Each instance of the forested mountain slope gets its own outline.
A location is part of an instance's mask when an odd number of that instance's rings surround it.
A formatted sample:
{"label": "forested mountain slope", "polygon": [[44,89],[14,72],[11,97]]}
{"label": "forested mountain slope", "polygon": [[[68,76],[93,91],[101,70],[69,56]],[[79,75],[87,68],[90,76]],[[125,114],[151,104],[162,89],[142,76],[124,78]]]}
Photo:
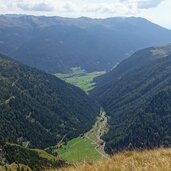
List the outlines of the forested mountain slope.
{"label": "forested mountain slope", "polygon": [[[131,57],[124,61],[108,75],[97,79],[97,87],[93,91],[91,95],[98,99],[103,106],[110,117],[109,122],[110,128],[108,134],[104,137],[107,143],[106,150],[110,152],[127,148],[151,148],[161,146],[171,146],[171,101],[171,54],[170,56],[171,45],[164,47],[150,48],[137,52]],[[101,87],[101,83],[104,82]]]}
{"label": "forested mountain slope", "polygon": [[66,72],[73,67],[80,67],[88,72],[95,71],[109,70],[115,66],[119,62],[127,57],[135,51],[141,48],[169,43],[171,39],[171,31],[152,23],[146,19],[133,17],[127,18],[120,18],[94,19],[83,17],[77,19],[56,17],[40,17],[20,15],[16,16],[10,15],[2,15],[0,18],[0,51],[10,56],[14,57],[18,60],[24,63],[50,73]]}
{"label": "forested mountain slope", "polygon": [[32,147],[45,147],[57,144],[62,138],[69,139],[79,135],[90,129],[95,120],[96,117],[99,113],[99,106],[91,100],[82,90],[64,82],[56,77],[26,66],[19,63],[7,57],[0,55],[0,136],[11,142],[19,143],[24,142],[29,142]]}
{"label": "forested mountain slope", "polygon": [[[163,58],[171,54],[171,44],[168,44],[170,45],[156,47],[152,47],[140,50],[136,52],[131,56],[125,60],[124,60],[115,68],[109,72],[99,77],[95,78],[95,80],[97,88],[92,92],[99,95],[102,95],[105,88],[103,88],[103,86],[106,87],[110,86],[111,84],[119,79],[124,75],[129,72],[133,71],[149,63],[159,59],[162,58]],[[99,91],[102,90],[102,92]]]}

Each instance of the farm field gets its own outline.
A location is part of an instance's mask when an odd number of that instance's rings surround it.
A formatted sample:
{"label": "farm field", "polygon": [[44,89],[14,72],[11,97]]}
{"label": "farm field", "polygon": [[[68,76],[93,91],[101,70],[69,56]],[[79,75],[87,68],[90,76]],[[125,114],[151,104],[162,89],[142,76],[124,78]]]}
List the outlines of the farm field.
{"label": "farm field", "polygon": [[61,158],[67,161],[72,162],[89,161],[93,161],[97,160],[101,158],[101,155],[99,151],[95,149],[95,148],[92,144],[91,140],[85,137],[78,137],[74,139],[73,139],[67,143],[68,144],[62,146],[58,151],[59,154]]}
{"label": "farm field", "polygon": [[99,76],[105,74],[105,71],[100,71],[89,73],[88,73],[84,70],[79,67],[75,67],[71,69],[71,72],[64,74],[58,73],[54,75],[61,79],[78,87],[85,91],[87,93],[95,87],[95,83],[93,81],[94,78]]}
{"label": "farm field", "polygon": [[95,161],[107,157],[107,155],[104,151],[104,145],[105,145],[101,137],[106,131],[107,129],[107,117],[106,117],[104,112],[101,112],[96,121],[94,125],[91,130],[86,133],[82,136],[80,136],[69,141],[65,144],[61,145],[61,147],[57,149],[54,149],[54,153],[56,151],[59,155],[59,157],[65,160],[70,163],[80,162],[85,161]]}

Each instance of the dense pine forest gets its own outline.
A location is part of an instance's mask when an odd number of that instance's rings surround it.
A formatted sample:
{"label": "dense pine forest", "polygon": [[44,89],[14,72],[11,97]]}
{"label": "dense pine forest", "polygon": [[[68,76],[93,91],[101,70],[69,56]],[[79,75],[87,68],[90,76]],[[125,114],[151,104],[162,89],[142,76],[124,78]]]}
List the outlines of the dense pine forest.
{"label": "dense pine forest", "polygon": [[[129,4],[126,11],[134,9],[129,17],[92,18],[84,17],[72,18],[51,16],[50,11],[54,8],[49,8],[46,3],[36,4],[30,1],[25,7],[21,5],[25,2],[16,0],[12,6],[12,1],[0,8],[0,171],[45,171],[49,170],[70,171],[115,171],[160,171],[171,170],[171,52],[171,31],[144,18],[131,15],[135,13],[144,12],[161,3],[166,9],[168,0],[162,1],[132,1],[118,0],[116,5],[119,11],[124,9],[125,4]],[[7,14],[1,15],[1,10],[6,10],[11,7],[17,7],[19,12],[25,10],[29,11],[29,15],[21,14]],[[39,14],[49,11],[47,16],[32,15],[31,10],[38,10]],[[103,5],[95,10],[105,13],[110,10],[106,7],[102,10]],[[65,12],[71,8],[67,4],[65,8]]]}
{"label": "dense pine forest", "polygon": [[70,139],[77,136],[91,128],[91,126],[94,122],[96,117],[99,113],[99,106],[89,98],[82,90],[64,82],[54,76],[49,75],[43,72],[28,67],[10,59],[0,54],[0,66],[1,70],[0,75],[0,114],[0,136],[6,139],[10,142],[20,143],[27,142],[30,146],[39,147],[46,147],[54,145],[62,139]]}
{"label": "dense pine forest", "polygon": [[[171,47],[170,45],[166,47],[149,48],[136,53],[131,57],[121,63],[117,68],[112,71],[108,75],[97,78],[97,87],[92,92],[93,96],[98,97],[99,101],[105,108],[110,117],[109,123],[110,129],[108,133],[104,138],[107,143],[106,146],[106,151],[111,152],[126,149],[134,149],[139,148],[139,149],[159,147],[162,145],[166,147],[170,147],[170,134],[171,130],[170,126],[171,120],[171,100],[171,86],[170,88],[171,80],[171,60],[170,51]],[[104,81],[102,86],[99,82]],[[136,64],[138,60],[140,62]]]}

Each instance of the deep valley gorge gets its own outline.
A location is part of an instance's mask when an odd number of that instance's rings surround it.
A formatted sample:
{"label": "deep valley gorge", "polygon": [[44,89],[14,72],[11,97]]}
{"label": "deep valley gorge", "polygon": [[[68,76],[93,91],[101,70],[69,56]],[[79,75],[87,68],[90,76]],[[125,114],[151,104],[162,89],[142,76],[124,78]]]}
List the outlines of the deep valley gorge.
{"label": "deep valley gorge", "polygon": [[[15,2],[9,1],[7,7],[21,7],[30,13],[23,13],[11,14],[0,14],[0,171],[129,171],[171,171],[171,161],[171,30],[139,15],[115,17],[68,17],[50,15],[52,9],[44,3],[39,4],[32,1],[28,2],[27,6],[20,6],[25,2],[16,0]],[[154,0],[145,1],[134,0],[122,1],[118,0],[116,5],[120,9],[118,4],[131,7],[136,11],[151,10]],[[32,15],[32,11],[37,11],[40,15]],[[165,3],[169,0],[163,0],[160,9]],[[65,6],[65,12],[69,10],[69,6]],[[56,4],[57,2],[46,0],[50,3]],[[103,7],[106,2],[99,2]],[[3,1],[4,9],[7,2]],[[44,16],[45,11],[50,13]],[[90,4],[86,1],[81,3]]]}

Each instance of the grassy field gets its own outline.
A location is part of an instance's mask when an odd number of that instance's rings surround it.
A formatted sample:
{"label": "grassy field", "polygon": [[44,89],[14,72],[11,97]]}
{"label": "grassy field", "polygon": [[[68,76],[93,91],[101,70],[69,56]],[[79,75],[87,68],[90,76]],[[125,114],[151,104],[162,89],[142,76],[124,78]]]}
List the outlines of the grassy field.
{"label": "grassy field", "polygon": [[62,79],[69,83],[70,83],[76,86],[81,88],[82,89],[87,93],[95,87],[95,83],[93,81],[94,78],[101,75],[105,73],[104,71],[88,73],[84,70],[83,71],[80,67],[76,67],[71,69],[71,72],[64,74],[59,73],[55,74],[57,77]]}
{"label": "grassy field", "polygon": [[103,142],[98,134],[101,133],[103,134],[105,128],[107,125],[106,121],[103,125],[103,118],[105,117],[104,114],[101,113],[97,119],[94,125],[91,130],[86,133],[81,137],[78,137],[71,140],[66,143],[68,144],[63,145],[58,149],[54,149],[54,151],[57,150],[57,152],[61,158],[71,163],[86,161],[95,161],[100,159],[106,157],[106,155],[103,148],[101,148],[101,142],[103,145]]}
{"label": "grassy field", "polygon": [[92,144],[91,140],[87,139],[89,138],[82,137],[78,137],[78,138],[73,139],[67,143],[68,144],[62,146],[58,151],[58,153],[62,159],[63,159],[69,162],[73,162],[88,161],[93,161],[97,160],[101,158],[101,154],[95,148]]}
{"label": "grassy field", "polygon": [[[167,149],[162,148],[158,149],[152,150],[147,150],[140,152],[136,151],[128,152],[130,151],[124,152],[122,152],[115,154],[111,157],[105,160],[98,161],[93,163],[85,163],[79,164],[66,168],[59,169],[58,171],[171,171],[171,148]],[[55,170],[50,170],[53,171]]]}

